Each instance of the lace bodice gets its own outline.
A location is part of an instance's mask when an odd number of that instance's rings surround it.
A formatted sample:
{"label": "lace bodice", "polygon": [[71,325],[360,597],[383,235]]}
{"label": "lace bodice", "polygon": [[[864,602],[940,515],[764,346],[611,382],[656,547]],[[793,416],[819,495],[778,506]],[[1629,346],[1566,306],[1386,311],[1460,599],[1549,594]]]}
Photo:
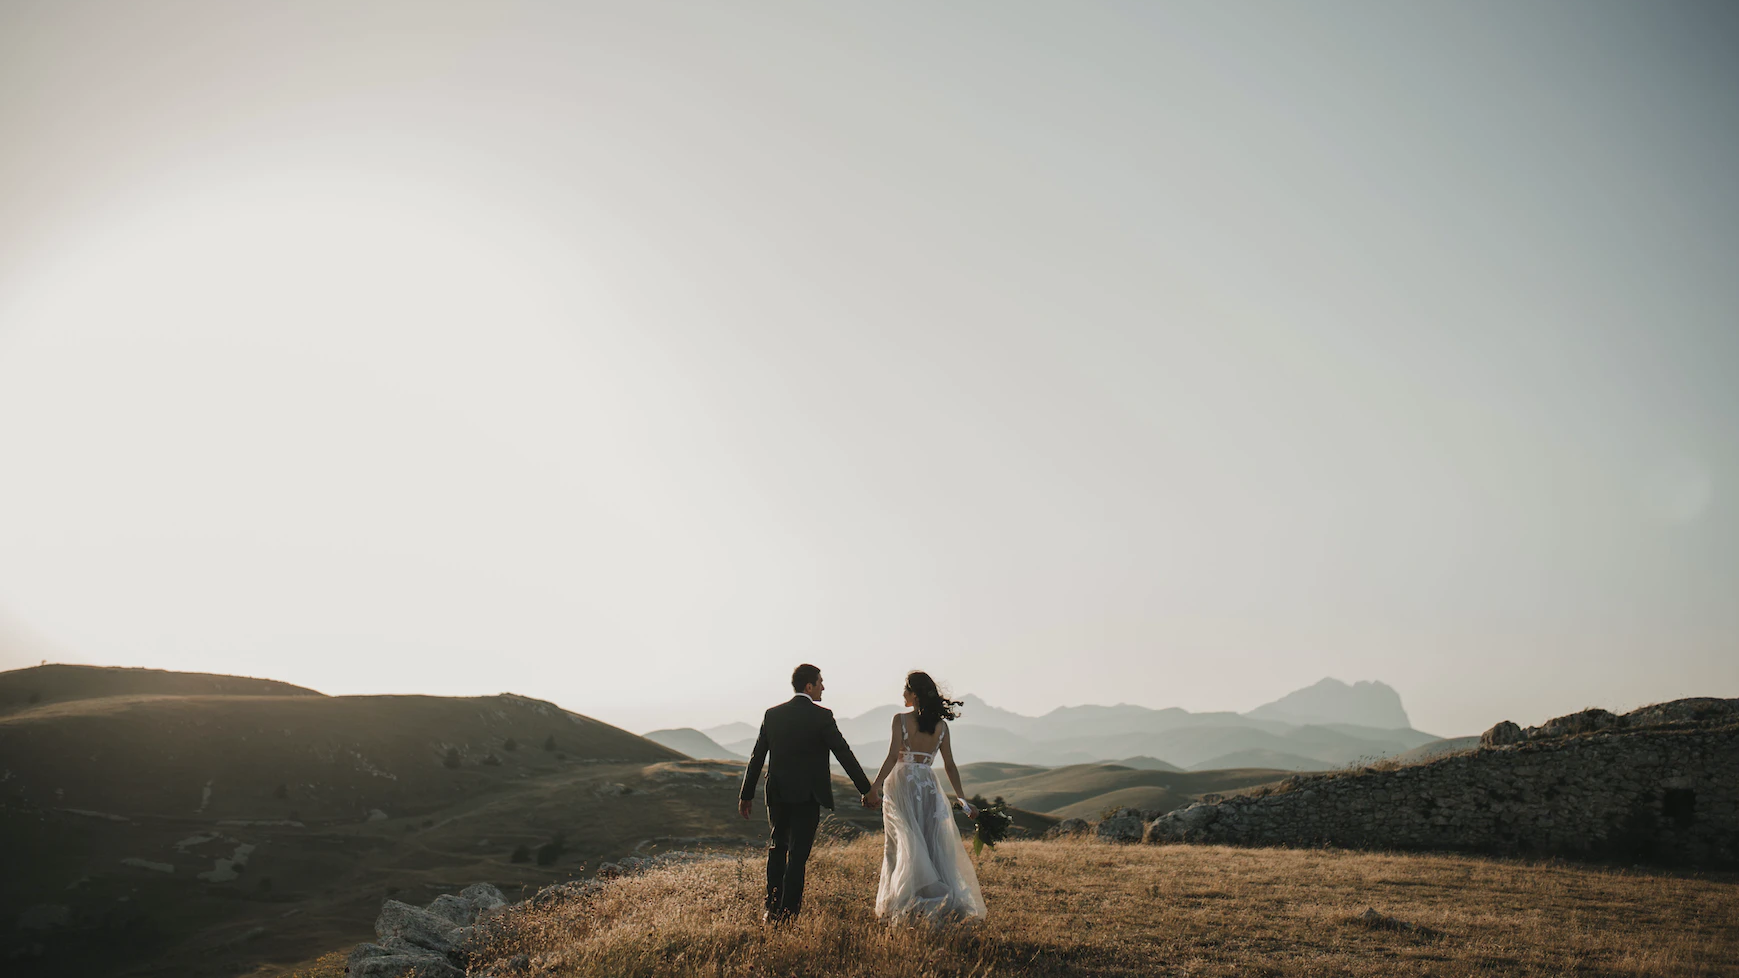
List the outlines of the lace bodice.
{"label": "lace bodice", "polygon": [[900,716],[899,722],[902,744],[902,748],[899,753],[900,760],[905,762],[926,765],[933,765],[936,754],[940,749],[941,745],[947,734],[947,726],[941,726],[941,732],[934,747],[929,751],[919,751],[911,749],[909,745],[909,736],[904,716]]}

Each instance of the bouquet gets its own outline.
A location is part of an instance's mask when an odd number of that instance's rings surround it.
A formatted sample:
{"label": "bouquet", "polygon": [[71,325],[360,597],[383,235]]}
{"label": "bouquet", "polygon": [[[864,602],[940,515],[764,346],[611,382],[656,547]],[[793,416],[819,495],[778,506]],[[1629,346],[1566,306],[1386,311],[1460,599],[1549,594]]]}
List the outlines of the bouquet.
{"label": "bouquet", "polygon": [[999,797],[995,802],[975,809],[968,804],[968,816],[975,826],[973,842],[973,854],[976,858],[986,846],[994,849],[995,845],[1006,837],[1013,821],[1012,817],[1007,813],[1005,804]]}

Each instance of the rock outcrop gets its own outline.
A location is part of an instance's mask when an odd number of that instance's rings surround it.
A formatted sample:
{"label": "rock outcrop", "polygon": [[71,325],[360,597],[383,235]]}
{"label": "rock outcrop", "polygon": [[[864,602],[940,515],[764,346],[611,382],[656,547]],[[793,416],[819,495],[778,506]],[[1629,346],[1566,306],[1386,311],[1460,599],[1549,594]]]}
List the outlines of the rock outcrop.
{"label": "rock outcrop", "polygon": [[1043,837],[1049,839],[1084,836],[1090,834],[1095,830],[1093,824],[1083,818],[1066,818],[1046,830]]}
{"label": "rock outcrop", "polygon": [[1201,836],[1207,827],[1218,817],[1220,803],[1203,801],[1161,816],[1148,824],[1142,840],[1151,843],[1190,841]]}
{"label": "rock outcrop", "polygon": [[[533,964],[523,953],[486,964],[473,960],[479,942],[472,939],[490,918],[512,909],[499,890],[490,884],[478,882],[455,894],[441,894],[421,909],[397,900],[386,900],[375,923],[377,941],[357,945],[349,955],[346,978],[464,978],[468,975],[503,976],[523,974]],[[716,854],[680,850],[647,857],[632,856],[600,866],[598,878],[568,881],[543,887],[525,903],[531,907],[546,907],[586,897],[609,885],[613,878],[641,873],[662,866],[705,858],[721,858]]]}
{"label": "rock outcrop", "polygon": [[1135,809],[1125,808],[1102,820],[1097,827],[1096,834],[1101,840],[1116,842],[1135,842],[1141,840],[1144,830],[1144,822],[1143,813]]}
{"label": "rock outcrop", "polygon": [[[1514,724],[1498,724],[1482,738],[1482,748],[1409,767],[1293,777],[1251,795],[1197,804],[1150,819],[1141,837],[1151,843],[1194,842],[1248,845],[1335,845],[1358,848],[1429,849],[1635,859],[1708,867],[1739,865],[1739,700],[1701,699],[1654,705],[1620,717],[1602,710],[1585,710],[1524,731]],[[1108,833],[1102,822],[1100,837],[1126,838],[1121,826]]]}
{"label": "rock outcrop", "polygon": [[488,884],[473,884],[456,895],[443,893],[423,909],[395,900],[385,901],[375,924],[377,942],[360,944],[349,955],[347,974],[351,978],[462,978],[466,968],[464,949],[473,925],[482,917],[507,905],[499,890]]}
{"label": "rock outcrop", "polygon": [[1523,742],[1527,736],[1523,729],[1514,722],[1505,720],[1500,722],[1482,734],[1479,741],[1479,747],[1484,748],[1498,747]]}

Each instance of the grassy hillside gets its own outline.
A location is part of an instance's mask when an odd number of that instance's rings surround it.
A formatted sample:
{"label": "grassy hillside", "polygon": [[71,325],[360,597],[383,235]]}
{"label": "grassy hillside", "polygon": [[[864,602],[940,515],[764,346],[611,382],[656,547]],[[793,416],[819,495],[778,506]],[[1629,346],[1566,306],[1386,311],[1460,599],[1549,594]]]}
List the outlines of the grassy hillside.
{"label": "grassy hillside", "polygon": [[1192,766],[1191,770],[1206,771],[1239,768],[1260,768],[1291,771],[1320,771],[1329,769],[1333,766],[1311,757],[1264,749],[1251,749],[1220,755]]}
{"label": "grassy hillside", "polygon": [[[305,957],[309,948],[366,937],[374,909],[387,892],[446,887],[448,880],[489,879],[514,888],[588,871],[602,860],[660,846],[662,837],[706,836],[751,843],[765,830],[733,813],[739,767],[722,772],[629,733],[541,701],[510,695],[461,699],[416,696],[328,697],[265,681],[132,670],[51,670],[5,674],[12,686],[53,692],[0,717],[0,920],[15,921],[32,908],[66,922],[40,931],[0,930],[0,954],[10,974],[95,975],[121,974],[230,975],[246,965]],[[137,693],[140,688],[246,689],[261,695]],[[69,676],[83,681],[50,685],[37,680]],[[95,695],[119,687],[128,695]]]}
{"label": "grassy hillside", "polygon": [[1052,769],[1045,766],[1000,762],[976,762],[958,765],[963,784],[969,788],[974,784],[979,784],[1009,780],[1013,778],[1042,773]]}
{"label": "grassy hillside", "polygon": [[135,695],[220,695],[323,696],[314,690],[272,680],[212,674],[177,672],[153,669],[54,664],[0,672],[0,715],[59,702],[103,697]]}
{"label": "grassy hillside", "polygon": [[[793,925],[768,928],[758,922],[761,878],[754,858],[723,859],[662,869],[615,882],[593,896],[540,908],[510,910],[474,959],[478,971],[515,953],[529,955],[532,973],[567,976],[748,978],[752,976],[930,978],[947,975],[1118,976],[1165,974],[1215,976],[1429,975],[1445,978],[1504,975],[1550,978],[1567,975],[1681,978],[1739,974],[1739,880],[1455,857],[1201,847],[1110,846],[1094,842],[1009,842],[977,864],[991,915],[983,926],[887,927],[871,913],[881,854],[879,839],[820,848],[812,861],[804,916]],[[339,978],[344,958],[338,952],[293,972],[296,978]],[[1400,929],[1360,919],[1366,908],[1423,929]]]}
{"label": "grassy hillside", "polygon": [[1001,796],[1012,805],[1061,817],[1096,817],[1107,808],[1125,806],[1157,811],[1185,806],[1205,792],[1226,793],[1281,779],[1290,772],[1266,769],[1188,772],[1133,768],[1114,764],[1085,764],[1022,773],[1019,766],[1002,766],[1015,772],[1013,776],[991,780],[978,780],[981,775],[996,773],[990,765],[969,765],[961,769],[966,791],[990,797]]}
{"label": "grassy hillside", "polygon": [[152,696],[68,700],[0,716],[0,753],[12,775],[3,793],[48,807],[173,817],[201,814],[211,818],[325,820],[365,816],[372,808],[405,814],[447,804],[455,796],[516,776],[538,762],[544,744],[575,758],[655,761],[682,758],[680,753],[542,701],[510,695],[470,698],[415,696]]}
{"label": "grassy hillside", "polygon": [[[693,760],[633,734],[525,697],[155,695],[62,699],[0,717],[0,921],[0,958],[10,976],[73,978],[117,975],[216,978],[306,959],[311,950],[365,941],[381,900],[393,894],[419,903],[481,879],[512,893],[595,871],[603,861],[675,848],[731,850],[764,845],[767,817],[759,806],[748,821],[735,812],[742,764]],[[841,780],[836,822],[879,830],[880,814],[848,803],[856,794]],[[1039,834],[1056,819],[1017,812],[1017,826]],[[39,931],[9,926],[29,914],[58,922]]]}
{"label": "grassy hillside", "polygon": [[1134,756],[1115,760],[1114,763],[1127,767],[1146,770],[1179,771],[1183,769],[1162,759],[1149,756]]}

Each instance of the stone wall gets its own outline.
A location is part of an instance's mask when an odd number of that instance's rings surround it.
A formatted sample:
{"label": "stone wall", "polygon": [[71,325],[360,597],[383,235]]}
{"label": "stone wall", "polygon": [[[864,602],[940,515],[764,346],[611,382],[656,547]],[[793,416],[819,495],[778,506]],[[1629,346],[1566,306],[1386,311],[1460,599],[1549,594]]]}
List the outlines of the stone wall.
{"label": "stone wall", "polygon": [[[1739,866],[1739,700],[1706,701],[1694,718],[1656,705],[1621,718],[1606,713],[1592,732],[1553,732],[1592,725],[1555,722],[1525,731],[1515,743],[1497,743],[1416,766],[1291,777],[1274,788],[1239,797],[1214,798],[1144,821],[1144,841],[1467,851],[1638,860],[1708,867]],[[1128,825],[1101,824],[1100,835],[1129,837]]]}

